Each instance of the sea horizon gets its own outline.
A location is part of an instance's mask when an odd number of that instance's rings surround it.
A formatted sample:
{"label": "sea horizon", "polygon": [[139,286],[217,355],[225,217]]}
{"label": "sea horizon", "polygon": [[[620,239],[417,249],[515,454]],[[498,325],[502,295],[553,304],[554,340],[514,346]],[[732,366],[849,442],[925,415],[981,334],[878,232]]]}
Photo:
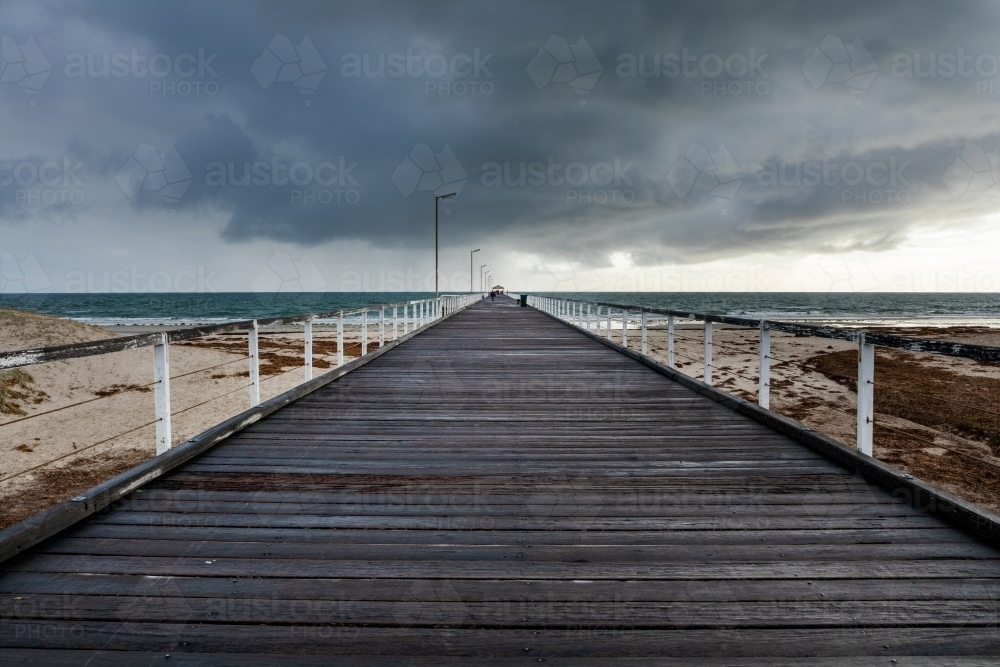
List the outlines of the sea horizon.
{"label": "sea horizon", "polygon": [[[669,308],[720,315],[765,319],[786,319],[834,324],[906,326],[984,326],[1000,329],[1000,293],[892,292],[569,292],[525,291],[529,294],[657,308]],[[249,292],[159,293],[51,293],[0,294],[0,307],[24,309],[103,327],[126,326],[165,326],[194,325],[352,309],[363,306],[431,298],[434,292]]]}

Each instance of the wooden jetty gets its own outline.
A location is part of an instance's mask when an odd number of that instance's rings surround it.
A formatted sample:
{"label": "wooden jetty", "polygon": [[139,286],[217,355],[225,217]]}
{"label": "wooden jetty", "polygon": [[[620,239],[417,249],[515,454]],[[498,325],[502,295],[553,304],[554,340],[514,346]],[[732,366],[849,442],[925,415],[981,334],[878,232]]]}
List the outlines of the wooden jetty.
{"label": "wooden jetty", "polygon": [[503,297],[462,310],[323,387],[283,407],[88,518],[0,565],[0,665],[419,665],[548,663],[562,665],[982,665],[1000,657],[1000,553],[991,543],[900,499],[861,473],[532,308]]}

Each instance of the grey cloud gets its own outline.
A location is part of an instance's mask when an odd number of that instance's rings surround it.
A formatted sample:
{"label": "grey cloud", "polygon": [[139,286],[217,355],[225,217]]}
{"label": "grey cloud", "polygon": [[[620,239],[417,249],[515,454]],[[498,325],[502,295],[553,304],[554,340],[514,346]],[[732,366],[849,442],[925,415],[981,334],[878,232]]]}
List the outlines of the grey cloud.
{"label": "grey cloud", "polygon": [[[445,244],[469,244],[489,234],[523,239],[530,249],[548,253],[571,245],[605,265],[613,252],[628,252],[639,265],[698,261],[765,250],[814,252],[842,248],[875,252],[899,245],[922,219],[956,220],[996,209],[991,197],[950,193],[941,177],[967,143],[996,147],[1000,124],[993,111],[1000,94],[978,94],[976,76],[897,76],[891,69],[896,54],[992,53],[999,9],[991,3],[730,3],[592,2],[565,4],[513,3],[204,3],[52,2],[42,3],[34,23],[11,9],[0,15],[2,34],[36,38],[54,67],[31,112],[19,91],[2,102],[8,126],[33,136],[54,130],[41,155],[80,155],[93,178],[112,188],[115,176],[141,143],[163,152],[172,144],[194,177],[175,208],[224,217],[221,239],[229,244],[264,238],[308,246],[332,240],[363,240],[380,247],[425,247],[431,242],[432,192],[423,189],[403,196],[390,177],[417,143],[439,152],[449,145],[469,177],[445,218]],[[885,202],[887,187],[862,181],[863,202],[834,185],[762,185],[763,166],[820,162],[826,157],[837,164],[908,162],[906,201]],[[130,53],[134,48],[144,55],[214,54],[213,76],[66,78],[64,71],[68,55]],[[308,36],[328,70],[311,95],[280,79],[263,89],[250,68],[277,33],[298,44]],[[847,44],[858,37],[879,67],[875,81],[858,94],[836,80],[815,88],[801,68],[828,34]],[[552,34],[574,45],[583,37],[603,68],[591,89],[578,92],[560,77],[533,80],[526,68]],[[551,160],[564,166],[632,163],[627,182],[587,179],[574,187],[547,176],[540,185],[487,185],[490,164],[509,165],[515,182],[521,166]],[[742,172],[738,190],[713,189],[720,183],[715,165],[698,169],[682,194],[667,176],[693,143],[714,152],[724,145]],[[369,58],[370,72],[378,71],[379,58],[435,55],[435,67],[445,64],[443,75],[346,77],[340,73],[347,53]],[[327,183],[274,184],[273,165],[301,162],[313,170],[325,164]],[[156,190],[90,204],[140,213],[166,206]],[[659,76],[620,76],[620,63],[642,56],[647,69],[660,59]],[[693,56],[691,76],[665,72],[666,54],[685,54]],[[6,220],[28,220],[34,214],[5,194],[0,213]],[[240,185],[246,165],[269,164],[267,184]],[[176,94],[180,83],[218,83],[216,94]],[[753,76],[738,74],[753,49],[762,70]],[[466,75],[479,53],[486,63],[480,76]],[[732,56],[736,74],[711,72]],[[226,182],[211,184],[211,171],[221,162]],[[172,84],[173,94],[151,93],[153,83]],[[52,208],[45,216],[73,215]],[[345,180],[338,171],[355,163]],[[1000,73],[985,82],[1000,86]]]}

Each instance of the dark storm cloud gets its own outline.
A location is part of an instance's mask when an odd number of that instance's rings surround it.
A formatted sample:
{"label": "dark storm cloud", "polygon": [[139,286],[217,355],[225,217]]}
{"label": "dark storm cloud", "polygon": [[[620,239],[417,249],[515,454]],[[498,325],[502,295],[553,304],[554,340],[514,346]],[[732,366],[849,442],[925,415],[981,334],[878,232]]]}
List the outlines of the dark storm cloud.
{"label": "dark storm cloud", "polygon": [[[73,128],[63,152],[84,157],[94,177],[129,193],[149,171],[120,171],[143,153],[165,156],[172,145],[187,171],[164,168],[163,182],[182,194],[165,205],[167,190],[138,189],[127,202],[135,212],[161,206],[225,216],[225,241],[270,238],[308,245],[334,239],[361,239],[387,248],[426,244],[434,205],[429,183],[462,191],[448,207],[446,243],[474,243],[487,232],[523,240],[523,248],[545,252],[571,246],[603,264],[615,252],[631,253],[638,264],[692,261],[765,250],[887,249],[903,241],[915,223],[971,217],[997,207],[982,183],[997,178],[1000,84],[993,38],[1000,13],[993,3],[642,3],[216,3],[51,2],[8,13],[1,31],[20,44],[32,34],[54,69],[29,114],[8,82],[7,113],[13,124]],[[300,72],[286,78],[277,71],[281,58],[302,58]],[[120,75],[100,76],[105,55],[113,68],[117,54]],[[152,65],[156,53],[163,76],[136,74]],[[23,215],[4,203],[3,216]]]}

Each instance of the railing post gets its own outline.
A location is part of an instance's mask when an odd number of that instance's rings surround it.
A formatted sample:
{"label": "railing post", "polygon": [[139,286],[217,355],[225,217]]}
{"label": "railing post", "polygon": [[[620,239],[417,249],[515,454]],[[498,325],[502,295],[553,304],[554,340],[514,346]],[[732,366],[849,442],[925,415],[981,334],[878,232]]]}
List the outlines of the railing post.
{"label": "railing post", "polygon": [[312,352],[313,344],[312,315],[304,323],[304,380],[307,381],[311,380],[313,376],[313,356]]}
{"label": "railing post", "polygon": [[646,355],[648,354],[648,343],[647,341],[648,337],[647,333],[648,323],[648,312],[644,310],[641,313],[641,354]]}
{"label": "railing post", "polygon": [[667,366],[673,368],[674,366],[674,349],[675,345],[674,330],[674,316],[670,313],[667,320],[668,324],[667,345]]}
{"label": "railing post", "polygon": [[859,352],[857,393],[857,449],[864,454],[871,456],[873,451],[874,403],[874,355],[875,345],[866,343],[865,336],[867,335],[863,332],[858,336]]}
{"label": "railing post", "polygon": [[761,408],[769,409],[770,364],[770,331],[763,320],[760,323],[759,369],[758,396],[758,403]]}
{"label": "railing post", "polygon": [[704,324],[704,383],[710,386],[712,385],[712,321],[706,320]]}
{"label": "railing post", "polygon": [[368,340],[368,312],[367,308],[362,312],[361,333],[361,356],[365,356],[367,354]]}
{"label": "railing post", "polygon": [[338,367],[344,365],[344,312],[340,310],[337,325],[337,363]]}
{"label": "railing post", "polygon": [[426,307],[426,300],[420,300],[418,303],[418,319],[417,328],[420,328],[424,326],[425,313]]}
{"label": "railing post", "polygon": [[169,377],[169,351],[166,332],[160,334],[161,342],[154,345],[154,405],[156,422],[155,429],[156,454],[161,455],[172,447]]}
{"label": "railing post", "polygon": [[593,319],[591,309],[591,305],[589,302],[587,305],[587,315],[586,313],[587,322],[586,327],[589,332],[592,327]]}
{"label": "railing post", "polygon": [[385,342],[385,310],[384,306],[380,306],[379,327],[379,347],[384,346]]}
{"label": "railing post", "polygon": [[627,322],[628,318],[627,309],[622,308],[622,346],[628,349],[627,330]]}
{"label": "railing post", "polygon": [[611,307],[606,305],[606,311],[607,333],[607,339],[611,341],[611,320],[612,322]]}
{"label": "railing post", "polygon": [[255,408],[260,402],[259,352],[258,337],[258,327],[257,322],[255,319],[248,331],[249,351],[249,368],[251,385],[250,386],[250,406]]}

